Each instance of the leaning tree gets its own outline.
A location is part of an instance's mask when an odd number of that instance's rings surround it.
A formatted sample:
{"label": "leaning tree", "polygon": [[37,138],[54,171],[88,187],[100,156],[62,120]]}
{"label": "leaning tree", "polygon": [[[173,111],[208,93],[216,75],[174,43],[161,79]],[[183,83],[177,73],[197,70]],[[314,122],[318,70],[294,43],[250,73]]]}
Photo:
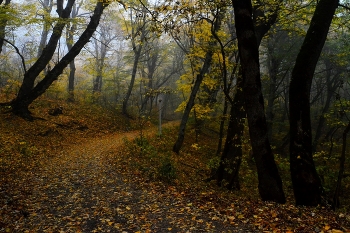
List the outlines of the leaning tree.
{"label": "leaning tree", "polygon": [[38,82],[38,78],[42,71],[47,67],[55,52],[62,35],[63,30],[66,26],[70,16],[75,0],[68,0],[68,1],[64,9],[63,4],[64,0],[57,0],[57,9],[56,11],[59,17],[54,26],[49,41],[36,61],[28,70],[24,67],[24,74],[21,86],[15,98],[11,101],[7,103],[3,103],[2,105],[10,106],[13,112],[14,113],[28,120],[34,120],[28,108],[30,104],[45,92],[55,80],[57,80],[59,76],[67,66],[80,52],[84,46],[88,43],[96,29],[100,21],[100,19],[104,9],[109,5],[111,1],[105,0],[101,0],[97,2],[92,16],[90,17],[90,21],[86,28],[77,41],[71,48],[66,55],[61,58],[51,70],[47,70],[44,77]]}

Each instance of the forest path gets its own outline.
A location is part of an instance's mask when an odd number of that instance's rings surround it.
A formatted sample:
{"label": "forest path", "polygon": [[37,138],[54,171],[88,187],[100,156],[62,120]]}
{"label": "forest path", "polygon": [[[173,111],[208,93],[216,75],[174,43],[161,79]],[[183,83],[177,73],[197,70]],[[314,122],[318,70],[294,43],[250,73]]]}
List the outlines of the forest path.
{"label": "forest path", "polygon": [[[122,144],[124,138],[132,139],[139,135],[139,130],[127,133],[107,135],[99,138],[88,139],[79,144],[65,146],[60,153],[42,162],[39,170],[33,172],[33,176],[27,179],[30,190],[23,208],[23,216],[15,224],[15,229],[19,232],[253,232],[244,227],[239,227],[224,221],[216,210],[208,211],[197,205],[192,204],[191,200],[177,192],[175,188],[170,189],[164,188],[161,183],[150,182],[127,168],[125,162],[116,158],[115,153]],[[155,133],[156,129],[152,128],[145,131],[146,134]]]}

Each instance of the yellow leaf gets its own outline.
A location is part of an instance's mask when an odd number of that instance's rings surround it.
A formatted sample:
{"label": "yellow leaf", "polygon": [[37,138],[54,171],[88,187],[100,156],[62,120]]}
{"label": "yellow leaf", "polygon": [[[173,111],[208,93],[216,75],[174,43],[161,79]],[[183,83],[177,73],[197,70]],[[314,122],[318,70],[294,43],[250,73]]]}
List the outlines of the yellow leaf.
{"label": "yellow leaf", "polygon": [[128,210],[130,210],[132,209],[128,206],[126,206],[127,211]]}
{"label": "yellow leaf", "polygon": [[326,231],[330,229],[330,227],[331,226],[327,225],[324,227],[324,231],[325,229]]}
{"label": "yellow leaf", "polygon": [[171,232],[172,228],[168,228],[167,228],[169,232],[170,230]]}
{"label": "yellow leaf", "polygon": [[108,225],[110,226],[114,223],[112,221],[107,221]]}
{"label": "yellow leaf", "polygon": [[332,229],[331,232],[334,233],[343,233],[343,231],[335,229]]}
{"label": "yellow leaf", "polygon": [[244,217],[245,216],[241,214],[239,215],[238,216],[239,219],[243,219]]}

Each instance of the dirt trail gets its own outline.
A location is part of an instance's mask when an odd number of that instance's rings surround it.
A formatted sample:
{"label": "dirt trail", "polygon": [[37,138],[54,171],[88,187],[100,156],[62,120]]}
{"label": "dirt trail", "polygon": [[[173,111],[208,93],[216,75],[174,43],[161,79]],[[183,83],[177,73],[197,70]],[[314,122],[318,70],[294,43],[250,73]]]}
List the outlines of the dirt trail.
{"label": "dirt trail", "polygon": [[210,212],[192,204],[191,200],[182,196],[175,190],[164,191],[160,184],[147,181],[127,170],[124,162],[113,159],[113,151],[117,151],[123,142],[123,138],[131,139],[137,136],[139,132],[135,131],[130,133],[109,135],[104,137],[87,140],[83,143],[65,147],[58,156],[54,156],[41,164],[41,169],[33,172],[33,176],[28,179],[30,191],[21,213],[23,216],[10,227],[16,232],[161,232],[252,232],[247,229],[225,223],[220,214],[214,211]]}

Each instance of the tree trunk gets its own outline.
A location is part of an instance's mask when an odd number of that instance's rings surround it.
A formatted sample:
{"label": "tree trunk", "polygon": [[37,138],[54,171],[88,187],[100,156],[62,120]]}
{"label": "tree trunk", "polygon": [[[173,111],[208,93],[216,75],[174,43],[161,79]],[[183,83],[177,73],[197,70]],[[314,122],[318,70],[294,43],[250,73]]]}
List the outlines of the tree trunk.
{"label": "tree trunk", "polygon": [[297,205],[315,206],[321,203],[322,185],[319,177],[316,171],[312,155],[312,139],[311,130],[310,107],[310,92],[312,80],[316,65],[325,42],[332,19],[338,4],[338,0],[320,0],[316,8],[302,46],[295,63],[290,84],[289,102],[290,118],[290,165],[294,194]]}
{"label": "tree trunk", "polygon": [[[61,35],[63,30],[66,25],[67,20],[59,20],[53,29],[53,32],[48,43],[37,60],[33,65],[24,75],[23,81],[18,93],[16,99],[22,99],[26,96],[31,93],[32,89],[33,89],[35,80],[38,76],[45,68],[50,61],[56,50],[59,39],[60,41]],[[69,18],[70,13],[75,0],[69,0],[67,4],[65,9],[59,15],[61,19],[65,19]],[[20,114],[20,109],[25,110],[22,108],[17,108],[13,111]],[[28,114],[28,110],[26,110],[25,116]]]}
{"label": "tree trunk", "polygon": [[75,73],[76,69],[75,62],[76,61],[72,60],[69,65],[70,69],[68,81],[68,101],[70,102],[74,102],[75,100],[74,92],[75,86]]}
{"label": "tree trunk", "polygon": [[219,138],[217,148],[216,155],[219,156],[221,154],[222,150],[222,146],[224,134],[226,118],[226,116],[228,109],[229,105],[229,101],[227,100],[225,100],[224,103],[223,111],[221,120],[220,121],[219,134]]}
{"label": "tree trunk", "polygon": [[[141,13],[142,17],[140,20],[143,20],[141,25],[134,25],[132,26],[132,30],[131,34],[132,38],[132,45],[134,53],[134,60],[131,77],[127,92],[123,100],[122,107],[122,113],[127,116],[131,117],[127,109],[128,104],[132,91],[136,77],[138,65],[141,55],[141,54],[146,37],[146,33],[145,29],[146,25],[145,18],[144,18],[146,14]],[[139,33],[141,34],[140,39],[139,45],[136,44],[135,38]],[[133,15],[131,11],[130,18],[131,16],[131,21],[133,21]],[[135,33],[135,27],[137,26],[137,30]]]}
{"label": "tree trunk", "polygon": [[[1,17],[0,22],[0,53],[2,52],[2,48],[4,43],[5,34],[5,30],[7,23],[8,20],[6,15],[5,14],[7,14],[6,9],[7,9],[9,4],[10,4],[11,0],[6,0],[4,4],[4,5],[0,5],[0,10],[2,14],[3,14],[5,15]],[[1,1],[0,4],[2,4],[3,1]]]}
{"label": "tree trunk", "polygon": [[137,68],[141,55],[142,45],[138,45],[140,46],[136,49],[135,47],[135,54],[134,61],[133,65],[131,79],[128,88],[127,92],[123,100],[122,107],[122,113],[125,115],[130,117],[130,116],[127,109],[128,103],[129,100],[131,95],[134,84],[136,78]]}
{"label": "tree trunk", "polygon": [[[73,59],[70,63],[69,65],[70,69],[68,80],[68,102],[74,102],[75,100],[74,92],[75,86],[75,75],[76,69],[75,60]],[[72,48],[74,40],[74,32],[75,34],[77,28],[75,22],[71,22],[73,23],[66,29],[66,44],[69,52]],[[80,4],[78,7],[76,3],[75,3],[72,10],[71,17],[73,19],[75,19],[78,15],[80,7]]]}
{"label": "tree trunk", "polygon": [[268,92],[267,102],[266,113],[267,123],[268,137],[271,142],[273,133],[272,132],[273,128],[274,114],[273,112],[274,108],[274,103],[276,94],[277,78],[279,62],[275,57],[273,53],[273,43],[272,45],[268,42],[268,64],[269,83]]}
{"label": "tree trunk", "polygon": [[[91,17],[90,21],[87,27],[78,40],[73,46],[72,48],[46,75],[35,87],[25,91],[22,95],[18,95],[11,103],[12,111],[17,114],[29,120],[33,119],[28,109],[29,105],[37,98],[44,93],[63,71],[66,66],[77,56],[85,45],[89,41],[96,29],[98,25],[104,8],[108,6],[106,3],[98,2],[95,8],[94,13]],[[43,51],[43,56],[45,53]]]}
{"label": "tree trunk", "polygon": [[[206,53],[205,59],[202,66],[200,71],[199,74],[197,74],[195,82],[191,91],[191,93],[183,114],[180,125],[177,139],[173,147],[173,151],[178,154],[182,146],[184,140],[185,132],[186,125],[192,108],[194,105],[195,99],[198,91],[206,73],[208,72],[212,61],[213,52],[214,52],[212,48],[218,43],[214,40],[213,40],[209,42],[209,47],[208,45],[209,50]],[[219,12],[216,19],[213,24],[213,32],[216,33],[218,32],[221,26],[222,20],[222,16],[221,12]]]}
{"label": "tree trunk", "polygon": [[346,150],[346,141],[347,135],[350,130],[350,121],[347,126],[343,132],[342,139],[342,150],[339,163],[339,170],[337,182],[335,190],[333,197],[333,201],[332,205],[334,210],[336,210],[340,205],[339,198],[340,194],[341,186],[342,179],[344,175],[345,160]]}
{"label": "tree trunk", "polygon": [[[68,101],[70,102],[74,102],[75,98],[74,97],[75,77],[75,73],[76,69],[74,58],[70,63],[69,65],[70,69],[68,80]],[[66,44],[69,52],[72,49],[73,45],[73,38],[76,27],[77,26],[73,25],[68,29],[67,27],[66,40]],[[73,17],[73,14],[72,15]]]}
{"label": "tree trunk", "polygon": [[[46,45],[46,42],[48,37],[49,29],[51,25],[51,22],[44,16],[43,15],[44,23],[42,31],[37,56],[38,59],[41,56],[42,52]],[[46,13],[46,14],[50,14],[51,10],[52,10],[53,2],[52,0],[45,0],[41,2],[43,8]]]}
{"label": "tree trunk", "polygon": [[232,2],[234,7],[237,37],[241,63],[243,79],[243,88],[245,100],[245,108],[248,120],[250,137],[253,151],[253,155],[256,163],[258,173],[259,185],[258,187],[260,195],[263,201],[272,201],[280,203],[285,203],[285,198],[282,186],[282,182],[276,165],[274,161],[274,157],[270,145],[268,138],[263,98],[261,90],[261,84],[260,77],[258,43],[255,34],[252,16],[252,6],[250,0],[236,0]]}
{"label": "tree trunk", "polygon": [[230,113],[230,117],[224,149],[221,156],[220,165],[217,171],[217,182],[220,187],[224,179],[228,183],[227,188],[229,189],[240,190],[239,175],[239,170],[242,158],[242,139],[244,127],[245,116],[246,114],[243,108],[244,106],[244,99],[242,87],[243,81],[241,77],[237,81],[236,92],[231,108]]}
{"label": "tree trunk", "polygon": [[329,109],[331,105],[331,101],[339,84],[339,77],[341,73],[341,72],[336,73],[332,79],[331,78],[331,68],[329,62],[330,61],[326,61],[326,71],[327,69],[326,76],[326,84],[327,88],[326,95],[326,99],[324,105],[320,114],[314,138],[312,148],[313,148],[312,152],[316,152],[316,148],[319,143],[323,128],[326,121],[325,115]]}

